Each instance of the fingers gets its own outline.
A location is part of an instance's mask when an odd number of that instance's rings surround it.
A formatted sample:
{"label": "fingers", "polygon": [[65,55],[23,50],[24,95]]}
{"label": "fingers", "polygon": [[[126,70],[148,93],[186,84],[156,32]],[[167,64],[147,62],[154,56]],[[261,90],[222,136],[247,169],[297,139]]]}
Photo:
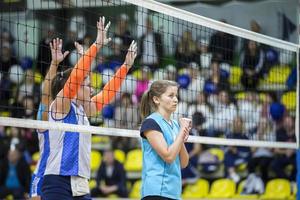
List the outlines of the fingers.
{"label": "fingers", "polygon": [[109,21],[104,30],[106,31],[104,32],[107,32],[111,24],[111,22]]}
{"label": "fingers", "polygon": [[69,51],[65,51],[63,55],[63,59],[64,58],[69,54]]}

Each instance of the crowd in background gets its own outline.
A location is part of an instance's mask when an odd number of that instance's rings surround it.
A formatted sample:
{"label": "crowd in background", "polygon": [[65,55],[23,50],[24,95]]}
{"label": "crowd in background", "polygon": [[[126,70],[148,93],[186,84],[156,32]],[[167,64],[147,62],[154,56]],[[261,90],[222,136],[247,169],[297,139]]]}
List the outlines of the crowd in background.
{"label": "crowd in background", "polygon": [[[179,86],[179,103],[174,118],[189,117],[193,119],[193,128],[190,135],[229,138],[289,142],[295,142],[295,110],[289,110],[279,101],[284,92],[296,89],[296,67],[292,65],[292,59],[286,61],[278,58],[284,53],[250,40],[238,40],[235,36],[219,31],[214,32],[209,39],[194,40],[191,31],[185,30],[177,43],[174,55],[165,55],[163,40],[163,34],[153,29],[153,23],[149,17],[146,23],[147,31],[139,38],[134,38],[134,34],[128,25],[130,21],[128,15],[122,14],[116,23],[110,55],[99,55],[92,72],[98,74],[109,74],[121,65],[127,48],[133,39],[139,42],[138,62],[130,73],[130,80],[125,81],[125,86],[112,105],[105,107],[99,117],[101,126],[129,129],[138,129],[141,122],[139,114],[139,103],[143,94],[148,88],[151,81],[158,79],[165,79],[177,81]],[[46,37],[42,39],[39,45],[37,59],[17,57],[14,43],[16,39],[8,30],[2,29],[0,33],[0,69],[1,73],[0,90],[0,110],[3,116],[8,116],[27,119],[35,119],[41,95],[40,83],[35,76],[37,73],[44,77],[49,67],[51,57],[49,43],[56,35],[54,27],[51,27]],[[198,144],[187,144],[190,155],[190,165],[182,172],[185,185],[190,183],[206,174],[216,173],[220,165],[224,165],[224,176],[232,179],[236,182],[241,181],[241,176],[238,172],[238,168],[244,164],[249,175],[259,176],[265,184],[272,177],[286,178],[294,182],[296,177],[296,166],[295,151],[283,149],[252,148],[246,147],[217,147],[225,153],[221,161],[208,150],[217,146]],[[12,193],[16,197],[21,194],[28,191],[30,179],[32,160],[32,155],[39,150],[38,137],[35,130],[11,127],[0,127],[0,198]],[[96,177],[99,187],[92,190],[92,195],[106,195],[114,192],[123,197],[128,196],[125,172],[122,164],[113,160],[113,154],[109,151],[105,151],[104,156],[105,161],[100,167]],[[261,79],[267,77],[270,70],[277,65],[288,65],[291,69],[291,73],[286,82],[284,90],[259,89]],[[136,139],[120,138],[113,137],[110,142],[113,149],[121,149],[126,153],[135,148],[139,148],[139,143]],[[230,81],[230,68],[235,65],[240,67],[241,73],[239,89],[235,89]],[[76,54],[71,54],[64,61],[59,70],[63,70],[75,64],[77,60]],[[80,41],[83,46],[88,46],[93,42],[91,36],[87,35]],[[65,41],[65,49],[70,51],[74,49],[72,37]],[[261,28],[257,22],[251,21],[251,30],[259,33]],[[243,90],[244,96],[240,99],[237,94]],[[105,179],[107,188],[99,183]],[[106,82],[102,75],[102,84]],[[289,171],[284,168],[290,166]]]}

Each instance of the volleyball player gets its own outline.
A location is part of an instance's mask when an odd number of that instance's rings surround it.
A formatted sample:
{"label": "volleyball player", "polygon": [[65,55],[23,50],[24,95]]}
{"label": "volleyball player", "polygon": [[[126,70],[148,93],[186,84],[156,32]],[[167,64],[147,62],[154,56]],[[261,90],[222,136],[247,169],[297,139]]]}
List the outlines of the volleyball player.
{"label": "volleyball player", "polygon": [[142,139],[143,164],[142,175],[142,183],[141,192],[142,200],[156,200],[177,199],[181,199],[181,168],[185,168],[188,164],[189,160],[189,156],[184,144],[187,141],[191,127],[191,119],[181,118],[178,122],[171,119],[171,115],[176,109],[178,102],[177,96],[178,90],[178,84],[172,81],[163,80],[159,80],[152,83],[149,90],[143,95],[141,102],[141,113],[143,120],[140,132]]}
{"label": "volleyball player", "polygon": [[[52,98],[50,93],[52,80],[56,76],[58,66],[64,59],[69,53],[69,51],[62,52],[62,43],[63,45],[62,39],[57,38],[50,42],[51,57],[51,61],[49,69],[42,84],[42,95],[41,100],[38,111],[37,118],[39,120],[48,121],[48,116],[49,106],[53,99]],[[30,188],[30,196],[32,200],[39,200],[41,195],[41,187],[44,173],[45,169],[46,161],[47,154],[49,154],[49,139],[49,134],[48,130],[37,130],[39,141],[40,158],[39,158],[36,169],[32,175],[32,178]],[[77,51],[79,55],[83,56],[83,47],[79,43],[75,42],[75,46]]]}
{"label": "volleyball player", "polygon": [[[60,123],[66,123],[84,125],[89,125],[88,116],[93,116],[102,109],[104,105],[110,103],[115,96],[116,92],[120,89],[122,82],[125,78],[128,71],[131,68],[136,57],[136,51],[137,47],[134,41],[130,45],[124,64],[118,69],[112,80],[106,84],[101,92],[91,98],[93,92],[90,86],[89,74],[91,64],[100,48],[108,43],[111,39],[107,37],[107,33],[110,23],[104,28],[105,18],[101,17],[97,23],[97,36],[96,41],[85,53],[79,60],[76,66],[72,69],[70,69],[56,75],[52,83],[51,94],[54,98],[49,110],[49,121]],[[47,160],[42,186],[42,199],[48,200],[57,199],[90,199],[88,180],[90,177],[90,163],[91,141],[91,134],[75,132],[61,131],[55,131],[49,130],[49,153]]]}

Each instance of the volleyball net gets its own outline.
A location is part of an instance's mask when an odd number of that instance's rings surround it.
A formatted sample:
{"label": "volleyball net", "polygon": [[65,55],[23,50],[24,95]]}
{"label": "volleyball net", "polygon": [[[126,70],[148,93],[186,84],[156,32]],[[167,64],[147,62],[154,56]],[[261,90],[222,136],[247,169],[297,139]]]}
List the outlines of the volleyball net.
{"label": "volleyball net", "polygon": [[[115,72],[124,62],[128,47],[132,40],[138,41],[138,57],[112,102],[104,107],[102,111],[89,120],[96,128],[93,134],[116,133],[120,136],[129,136],[133,130],[138,130],[141,120],[139,113],[139,105],[142,95],[153,80],[168,79],[179,83],[179,104],[173,118],[188,117],[193,118],[194,127],[198,129],[198,136],[189,138],[191,142],[208,142],[227,145],[263,146],[283,148],[296,148],[299,134],[299,108],[297,76],[299,65],[299,50],[297,45],[232,26],[226,23],[213,20],[154,1],[128,0],[124,1],[99,1],[95,2],[77,1],[46,2],[42,1],[28,1],[26,10],[22,9],[17,12],[1,12],[1,46],[3,59],[1,73],[1,125],[6,126],[16,126],[37,129],[43,124],[50,129],[71,130],[70,126],[37,121],[36,116],[39,104],[43,96],[42,85],[51,62],[50,41],[57,37],[63,39],[63,51],[70,51],[69,55],[60,63],[57,72],[73,67],[81,57],[72,43],[79,41],[85,50],[94,42],[96,34],[96,21],[101,14],[113,23],[108,34],[112,38],[112,42],[100,51],[91,66],[91,85],[98,93],[109,81]],[[289,141],[280,140],[279,129],[284,131]],[[90,127],[81,127],[84,132],[89,132]],[[242,136],[235,136],[233,132],[240,132]],[[230,140],[237,137],[244,140]],[[286,133],[288,128],[291,133]],[[294,134],[295,139],[289,134]],[[139,137],[135,131],[135,137]]]}

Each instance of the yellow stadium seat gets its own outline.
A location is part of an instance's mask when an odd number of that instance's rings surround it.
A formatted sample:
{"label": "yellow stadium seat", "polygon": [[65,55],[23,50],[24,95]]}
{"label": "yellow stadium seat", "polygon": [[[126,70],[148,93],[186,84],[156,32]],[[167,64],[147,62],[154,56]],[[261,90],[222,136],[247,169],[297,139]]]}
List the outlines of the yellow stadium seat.
{"label": "yellow stadium seat", "polygon": [[124,164],[125,160],[125,156],[126,158],[124,151],[120,150],[121,149],[118,149],[114,150],[114,156],[116,160],[123,164]]}
{"label": "yellow stadium seat", "polygon": [[2,111],[1,113],[0,111],[0,116],[3,117],[10,117],[11,113],[8,111]]}
{"label": "yellow stadium seat", "polygon": [[238,100],[242,100],[246,98],[246,93],[244,92],[240,92],[236,94],[235,95],[235,99]]}
{"label": "yellow stadium seat", "polygon": [[91,87],[95,88],[96,90],[101,88],[102,84],[102,75],[99,73],[95,72],[91,72],[91,76],[90,74],[91,80]]}
{"label": "yellow stadium seat", "polygon": [[270,70],[266,80],[267,83],[276,84],[285,84],[288,77],[291,71],[290,67],[288,66],[273,66]]}
{"label": "yellow stadium seat", "polygon": [[110,194],[109,196],[108,194],[108,199],[118,199],[118,195],[114,194]]}
{"label": "yellow stadium seat", "polygon": [[291,190],[289,181],[285,179],[274,179],[270,181],[267,184],[265,192],[261,197],[260,199],[266,200],[283,199],[287,199],[289,198],[291,194]]}
{"label": "yellow stadium seat", "polygon": [[35,72],[34,75],[34,82],[37,84],[41,84],[43,80],[43,79],[42,75],[38,72]]}
{"label": "yellow stadium seat", "polygon": [[140,194],[141,186],[141,182],[142,184],[141,180],[137,180],[139,181],[136,181],[133,185],[132,189],[129,195],[130,198],[140,199],[141,197],[141,192]]}
{"label": "yellow stadium seat", "polygon": [[132,74],[132,76],[136,78],[137,80],[141,80],[142,76],[142,72],[139,68],[138,70],[135,70]]}
{"label": "yellow stadium seat", "polygon": [[212,183],[211,189],[209,195],[206,197],[211,198],[230,198],[234,196],[235,194],[236,186],[234,181],[230,179],[218,179]]}
{"label": "yellow stadium seat", "polygon": [[89,188],[92,189],[96,187],[97,183],[95,179],[91,179],[89,182]]}
{"label": "yellow stadium seat", "polygon": [[98,151],[92,150],[91,153],[90,166],[91,164],[91,171],[93,172],[97,171],[101,163],[101,161],[102,157],[100,152]]}
{"label": "yellow stadium seat", "polygon": [[241,81],[242,71],[241,67],[237,66],[231,66],[230,68],[230,72],[229,81],[230,85],[238,85]]}
{"label": "yellow stadium seat", "polygon": [[210,148],[208,151],[212,154],[216,156],[217,156],[218,159],[221,163],[224,159],[224,154],[223,150],[222,150],[218,148]]}
{"label": "yellow stadium seat", "polygon": [[195,198],[202,198],[207,196],[209,191],[209,184],[207,180],[203,179],[199,179],[196,183],[189,185],[187,185],[183,192],[182,196],[184,199]]}
{"label": "yellow stadium seat", "polygon": [[254,195],[250,194],[252,195],[244,195],[242,194],[244,186],[245,186],[245,180],[244,180],[240,182],[238,186],[237,193],[237,194],[232,197],[235,199],[258,199],[258,195],[252,194]]}
{"label": "yellow stadium seat", "polygon": [[285,107],[289,110],[295,110],[296,108],[296,93],[295,91],[292,91],[288,92],[282,95],[281,100],[282,104],[286,106]]}
{"label": "yellow stadium seat", "polygon": [[141,171],[142,169],[142,151],[139,149],[136,149],[132,150],[127,153],[127,157],[124,166],[126,171]]}
{"label": "yellow stadium seat", "polygon": [[34,162],[38,162],[38,161],[40,157],[40,152],[36,152],[32,155],[32,159]]}

